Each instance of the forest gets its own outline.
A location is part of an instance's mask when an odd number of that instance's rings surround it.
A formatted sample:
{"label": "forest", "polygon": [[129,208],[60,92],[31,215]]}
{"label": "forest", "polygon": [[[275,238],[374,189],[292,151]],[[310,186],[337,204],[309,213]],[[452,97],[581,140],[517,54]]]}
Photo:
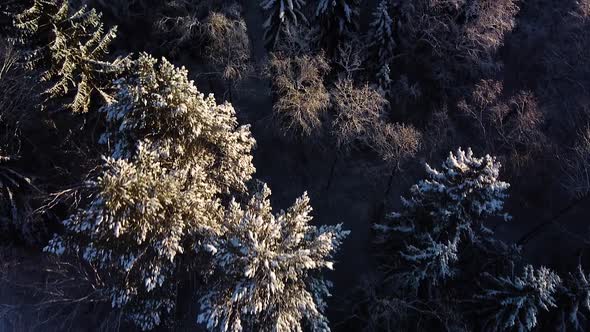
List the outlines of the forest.
{"label": "forest", "polygon": [[588,0],[0,0],[0,331],[242,331],[283,332],[326,331],[436,331],[465,332],[590,331],[590,5]]}

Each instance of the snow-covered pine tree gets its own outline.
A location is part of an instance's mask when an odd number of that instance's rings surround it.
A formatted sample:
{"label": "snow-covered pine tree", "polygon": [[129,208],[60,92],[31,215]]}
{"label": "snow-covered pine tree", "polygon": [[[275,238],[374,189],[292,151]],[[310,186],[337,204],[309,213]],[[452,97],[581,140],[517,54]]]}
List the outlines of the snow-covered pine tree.
{"label": "snow-covered pine tree", "polygon": [[320,0],[316,8],[315,14],[318,19],[320,38],[320,42],[325,51],[330,55],[334,54],[341,39],[345,36],[358,30],[358,17],[360,13],[360,4],[362,0]]}
{"label": "snow-covered pine tree", "polygon": [[391,0],[381,0],[373,14],[373,20],[370,25],[370,29],[368,37],[368,41],[372,55],[372,59],[375,61],[374,65],[374,69],[377,74],[378,83],[383,91],[388,91],[391,79],[390,76],[390,68],[396,46],[394,38],[394,22],[390,13]]}
{"label": "snow-covered pine tree", "polygon": [[46,102],[52,99],[69,96],[70,92],[75,91],[72,101],[66,106],[75,113],[88,112],[92,97],[95,93],[102,97],[107,103],[112,101],[109,91],[111,80],[124,69],[124,59],[118,59],[113,62],[107,61],[108,47],[116,36],[116,26],[105,32],[101,14],[93,9],[89,10],[85,7],[73,12],[67,0],[34,0],[33,6],[15,16],[15,26],[20,32],[19,40],[30,49],[29,56],[29,63],[31,68],[39,68],[42,72],[42,80],[50,82],[51,86],[45,91],[47,97]]}
{"label": "snow-covered pine tree", "polygon": [[391,224],[383,225],[375,225],[376,229],[383,232],[380,241],[387,245],[396,243],[392,237],[401,235],[400,240],[405,242],[405,246],[400,252],[406,272],[402,274],[413,288],[417,288],[423,280],[435,285],[454,275],[453,264],[459,260],[461,244],[466,243],[478,245],[491,232],[483,223],[486,218],[497,216],[509,219],[508,215],[503,212],[504,201],[509,184],[499,180],[500,163],[494,158],[488,155],[482,158],[475,157],[470,149],[463,151],[460,147],[455,153],[451,152],[439,171],[426,164],[428,177],[410,188],[410,198],[402,198],[402,211],[391,214]]}
{"label": "snow-covered pine tree", "polygon": [[548,311],[556,306],[555,296],[561,281],[560,277],[550,270],[544,267],[536,269],[528,265],[521,276],[497,277],[485,272],[484,277],[483,293],[476,296],[481,314],[487,317],[482,327],[484,331],[531,331],[537,324],[540,311]]}
{"label": "snow-covered pine tree", "polygon": [[108,144],[110,155],[103,168],[86,189],[89,193],[89,203],[84,205],[69,219],[64,222],[65,233],[53,239],[45,250],[57,254],[77,254],[100,271],[106,295],[110,296],[113,306],[122,309],[128,318],[143,329],[150,329],[161,323],[162,315],[174,309],[178,257],[192,251],[197,241],[218,234],[220,220],[223,216],[220,199],[223,194],[236,190],[243,191],[254,170],[251,151],[255,142],[247,126],[239,126],[232,106],[228,104],[218,105],[212,96],[205,98],[188,78],[187,69],[177,68],[163,58],[160,62],[144,53],[130,65],[129,74],[116,82],[117,101],[100,109],[107,117],[107,131],[100,140]]}
{"label": "snow-covered pine tree", "polygon": [[569,274],[563,281],[558,290],[560,295],[558,304],[560,313],[558,320],[558,331],[567,331],[570,327],[577,331],[584,331],[584,327],[588,325],[588,315],[590,312],[590,276],[585,273],[580,264],[575,272]]}
{"label": "snow-covered pine tree", "polygon": [[316,227],[310,225],[312,209],[307,194],[296,200],[295,204],[285,212],[273,216],[270,201],[270,190],[265,186],[243,207],[233,201],[226,213],[223,225],[222,236],[207,245],[213,256],[214,263],[218,268],[218,278],[213,278],[211,290],[201,298],[201,313],[197,320],[212,331],[302,331],[304,325],[315,331],[329,331],[328,322],[323,313],[326,307],[325,297],[329,295],[330,282],[323,279],[321,272],[323,268],[333,269],[333,256],[349,232],[341,229],[341,225]]}
{"label": "snow-covered pine tree", "polygon": [[381,67],[380,67],[376,75],[377,83],[381,91],[387,96],[390,94],[389,92],[391,85],[392,81],[391,76],[391,72],[390,65],[387,64]]}
{"label": "snow-covered pine tree", "polygon": [[137,143],[149,139],[150,148],[160,154],[160,162],[169,169],[180,170],[186,169],[196,172],[204,171],[209,185],[209,190],[217,193],[228,192],[232,190],[245,190],[245,184],[254,172],[251,152],[255,143],[248,126],[240,126],[237,121],[234,108],[228,103],[218,105],[212,95],[205,97],[188,77],[188,72],[184,67],[178,68],[163,58],[160,62],[147,54],[141,54],[131,66],[131,74],[117,81],[116,102],[101,108],[101,112],[106,113],[108,128],[101,138],[101,142],[109,146],[112,157],[130,159],[137,153]]}
{"label": "snow-covered pine tree", "polygon": [[[160,162],[160,153],[149,149],[149,145],[140,144],[135,155],[131,160],[107,158],[101,174],[90,181],[87,189],[90,194],[90,202],[87,207],[79,210],[64,222],[65,230],[63,235],[54,237],[44,251],[60,255],[76,255],[94,267],[102,283],[98,286],[113,307],[122,310],[126,318],[145,331],[160,324],[163,317],[174,309],[177,283],[175,276],[181,256],[191,254],[196,240],[218,231],[223,212],[205,169],[196,167],[192,169],[170,169]],[[187,176],[192,178],[192,186],[186,186]]]}
{"label": "snow-covered pine tree", "polygon": [[301,10],[305,4],[305,0],[261,0],[260,5],[264,11],[269,12],[268,17],[263,25],[265,30],[264,36],[264,40],[267,48],[271,50],[275,48],[283,33],[289,30],[293,25],[297,25],[300,23],[308,24],[308,21],[305,15]]}

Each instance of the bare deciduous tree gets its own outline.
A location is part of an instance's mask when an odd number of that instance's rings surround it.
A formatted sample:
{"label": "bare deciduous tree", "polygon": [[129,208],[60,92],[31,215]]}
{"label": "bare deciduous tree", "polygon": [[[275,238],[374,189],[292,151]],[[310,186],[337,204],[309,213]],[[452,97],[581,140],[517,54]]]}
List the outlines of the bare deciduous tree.
{"label": "bare deciduous tree", "polygon": [[373,140],[378,128],[384,120],[384,107],[387,102],[383,96],[366,84],[360,87],[356,87],[351,79],[343,79],[338,81],[331,90],[331,98],[335,113],[332,122],[332,133],[335,138],[337,146],[339,150],[346,151],[352,148],[357,144],[370,145]]}
{"label": "bare deciduous tree", "polygon": [[564,162],[566,177],[564,185],[571,194],[575,196],[584,196],[590,194],[590,126],[587,126],[583,131],[579,133],[579,137],[577,142],[574,146],[570,157],[565,159],[565,164]]}
{"label": "bare deciduous tree", "polygon": [[378,153],[380,157],[395,169],[399,169],[404,161],[415,156],[421,146],[422,134],[411,125],[403,124],[397,124],[383,123],[374,128],[374,133],[370,143],[374,150]]}
{"label": "bare deciduous tree", "polygon": [[321,53],[315,56],[305,55],[291,57],[278,53],[273,53],[270,60],[270,69],[272,77],[272,83],[276,98],[273,108],[273,115],[281,131],[288,136],[297,137],[307,137],[317,134],[322,125],[322,116],[327,111],[330,100],[329,94],[324,84],[323,80],[329,69],[329,65]]}
{"label": "bare deciduous tree", "polygon": [[476,128],[477,136],[482,139],[487,150],[493,151],[497,154],[505,154],[510,160],[509,165],[512,171],[518,172],[526,163],[532,159],[533,155],[547,148],[547,141],[542,129],[544,117],[537,104],[535,96],[531,92],[521,91],[512,96],[506,97],[501,82],[492,80],[483,80],[477,84],[469,99],[460,101],[458,105],[459,110],[473,123]]}
{"label": "bare deciduous tree", "polygon": [[247,29],[245,21],[240,18],[233,18],[221,13],[212,12],[204,23],[204,28],[208,41],[205,50],[206,58],[219,72],[221,77],[228,82],[230,98],[231,102],[232,88],[234,83],[246,77],[252,69],[250,56],[251,52],[249,39],[247,33]]}

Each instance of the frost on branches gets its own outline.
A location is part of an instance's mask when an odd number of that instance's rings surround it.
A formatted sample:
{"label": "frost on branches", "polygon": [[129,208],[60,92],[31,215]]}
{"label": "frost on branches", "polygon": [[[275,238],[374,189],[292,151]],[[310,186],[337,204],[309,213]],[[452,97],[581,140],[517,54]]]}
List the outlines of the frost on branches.
{"label": "frost on branches", "polygon": [[377,60],[376,67],[377,78],[379,82],[379,86],[386,92],[390,84],[390,65],[393,59],[396,43],[394,39],[394,22],[389,13],[390,7],[390,0],[381,0],[376,10],[373,14],[373,20],[370,24],[369,43],[371,49],[373,53],[373,57]]}
{"label": "frost on branches", "polygon": [[128,318],[144,330],[151,329],[160,324],[162,314],[170,312],[173,308],[176,293],[174,275],[178,259],[185,251],[186,242],[199,235],[217,232],[223,213],[219,203],[213,196],[216,192],[210,187],[204,169],[196,169],[191,175],[195,178],[191,187],[184,186],[188,171],[166,169],[159,161],[159,156],[141,144],[133,161],[107,158],[103,173],[89,185],[94,193],[88,208],[80,210],[63,223],[66,230],[65,235],[55,237],[44,250],[58,255],[67,254],[78,255],[97,269],[100,278],[107,284],[103,292],[111,298],[113,308],[122,308]]}
{"label": "frost on branches", "polygon": [[329,295],[330,282],[323,279],[321,273],[322,268],[333,269],[333,256],[349,232],[341,230],[341,225],[316,227],[310,225],[312,209],[307,194],[296,200],[295,204],[285,212],[273,215],[269,199],[271,192],[265,185],[244,207],[233,201],[226,213],[221,237],[208,245],[220,278],[214,280],[210,290],[201,300],[201,313],[198,317],[199,323],[205,324],[209,330],[230,331],[302,331],[304,326],[323,331],[329,330],[327,318],[323,314],[326,307],[324,298]]}
{"label": "frost on branches", "polygon": [[484,326],[484,331],[504,331],[509,330],[520,331],[531,331],[537,324],[537,316],[541,310],[548,311],[556,306],[555,294],[561,282],[560,277],[549,269],[542,267],[536,270],[528,264],[525,268],[522,276],[504,277],[496,277],[487,273],[483,276],[487,279],[488,284],[484,286],[484,292],[476,297],[483,307],[481,313],[489,317]]}
{"label": "frost on branches", "polygon": [[584,326],[587,326],[588,320],[588,315],[590,312],[590,276],[584,272],[580,264],[575,272],[571,273],[567,276],[559,289],[561,296],[559,307],[560,312],[557,331],[568,331],[570,327],[577,331],[584,331]]}
{"label": "frost on branches", "polygon": [[66,97],[75,89],[75,94],[72,101],[65,106],[75,112],[88,112],[92,97],[95,93],[107,102],[113,101],[109,93],[110,81],[125,68],[125,59],[118,59],[111,63],[106,60],[109,46],[116,36],[116,27],[112,28],[105,33],[101,14],[93,9],[89,10],[85,7],[73,12],[67,0],[34,0],[32,7],[15,16],[14,26],[20,31],[20,41],[32,49],[29,55],[29,64],[31,68],[41,68],[43,81],[51,82],[50,88],[46,90],[47,100]]}
{"label": "frost on branches", "polygon": [[451,152],[442,166],[442,171],[431,168],[427,163],[426,168],[429,177],[410,188],[410,198],[402,198],[403,207],[401,212],[391,214],[392,225],[376,225],[377,230],[383,231],[382,241],[392,243],[392,236],[401,235],[405,241],[405,247],[401,251],[401,256],[411,268],[406,277],[411,286],[418,287],[421,281],[427,281],[433,285],[454,275],[453,264],[459,259],[461,242],[479,245],[491,231],[484,226],[483,221],[489,217],[497,216],[509,219],[508,215],[503,212],[504,201],[509,184],[499,180],[500,163],[488,155],[482,158],[476,158],[470,148],[466,152],[459,148],[456,153]]}
{"label": "frost on branches", "polygon": [[269,12],[268,17],[262,26],[265,28],[264,39],[267,48],[274,49],[282,35],[300,23],[309,24],[304,14],[301,10],[305,4],[305,0],[261,0],[260,5],[263,10]]}
{"label": "frost on branches", "polygon": [[[245,189],[245,182],[250,179],[255,170],[253,165],[251,152],[255,143],[248,126],[240,126],[237,121],[234,108],[228,103],[218,105],[212,95],[205,97],[188,78],[188,71],[183,67],[178,69],[164,58],[159,62],[148,54],[141,54],[132,66],[132,75],[117,81],[117,101],[100,109],[106,114],[109,129],[101,136],[101,141],[109,145],[113,158],[132,158],[137,152],[136,143],[149,139],[150,149],[156,151],[162,164],[171,169],[193,172],[203,172],[211,188],[220,192]],[[191,175],[187,179],[196,178]]]}

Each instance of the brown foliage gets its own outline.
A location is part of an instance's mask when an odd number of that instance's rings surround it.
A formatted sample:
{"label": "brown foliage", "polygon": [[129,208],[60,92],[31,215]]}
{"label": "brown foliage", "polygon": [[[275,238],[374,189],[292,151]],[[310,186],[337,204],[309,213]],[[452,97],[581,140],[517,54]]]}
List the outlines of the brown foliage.
{"label": "brown foliage", "polygon": [[270,72],[272,79],[273,92],[277,95],[273,108],[273,115],[280,129],[285,135],[307,137],[317,133],[322,124],[321,118],[329,106],[330,98],[323,80],[329,69],[329,65],[322,54],[315,55],[287,56],[280,53],[272,53],[270,60]]}
{"label": "brown foliage", "polygon": [[419,0],[405,2],[400,6],[399,47],[404,60],[397,66],[408,67],[410,71],[415,70],[416,79],[423,84],[436,83],[433,91],[455,89],[466,80],[484,73],[496,70],[500,66],[494,58],[496,52],[503,43],[505,34],[515,27],[515,17],[519,10],[516,0],[483,0],[479,1],[457,0]]}
{"label": "brown foliage", "polygon": [[372,137],[371,145],[381,158],[390,165],[395,168],[399,168],[404,161],[414,157],[421,147],[422,135],[417,129],[410,125],[394,123],[395,124],[383,123],[374,129],[375,133]]}
{"label": "brown foliage", "polygon": [[232,81],[243,79],[251,70],[250,59],[250,45],[246,25],[243,19],[237,18],[232,18],[224,14],[214,12],[209,15],[204,25],[205,33],[209,41],[205,50],[207,60],[217,68],[218,68],[223,78]]}
{"label": "brown foliage", "polygon": [[355,87],[351,79],[344,79],[337,82],[331,91],[331,98],[335,113],[332,123],[332,132],[335,138],[338,149],[343,150],[349,150],[356,143],[368,144],[375,133],[377,128],[383,120],[384,108],[387,102],[385,98],[367,84],[360,87]]}
{"label": "brown foliage", "polygon": [[547,141],[542,129],[544,121],[543,113],[539,110],[535,96],[531,92],[521,91],[510,97],[505,96],[502,83],[494,80],[482,80],[475,87],[469,99],[459,102],[458,107],[462,114],[468,118],[473,126],[477,135],[483,142],[486,150],[497,154],[510,156],[510,165],[514,170],[518,170],[531,160],[535,155],[547,148]]}

